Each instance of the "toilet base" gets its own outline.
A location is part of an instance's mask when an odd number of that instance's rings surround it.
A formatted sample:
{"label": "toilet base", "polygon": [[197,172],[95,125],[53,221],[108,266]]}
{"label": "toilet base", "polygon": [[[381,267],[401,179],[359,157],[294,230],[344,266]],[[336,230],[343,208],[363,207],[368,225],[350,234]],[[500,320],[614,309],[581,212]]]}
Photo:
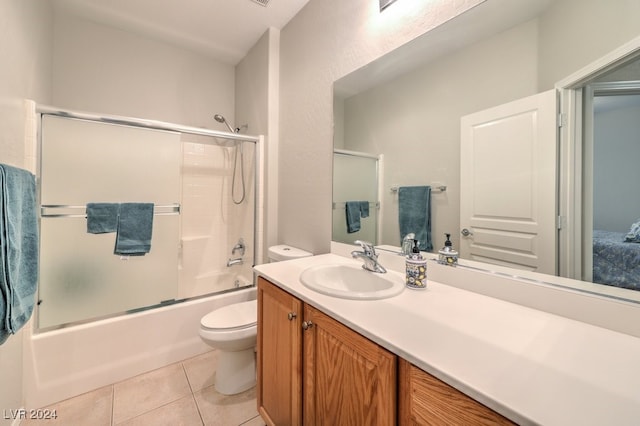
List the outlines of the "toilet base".
{"label": "toilet base", "polygon": [[243,392],[255,386],[256,382],[256,364],[254,347],[240,351],[220,351],[218,358],[215,379],[215,389],[220,393],[226,395],[231,395]]}

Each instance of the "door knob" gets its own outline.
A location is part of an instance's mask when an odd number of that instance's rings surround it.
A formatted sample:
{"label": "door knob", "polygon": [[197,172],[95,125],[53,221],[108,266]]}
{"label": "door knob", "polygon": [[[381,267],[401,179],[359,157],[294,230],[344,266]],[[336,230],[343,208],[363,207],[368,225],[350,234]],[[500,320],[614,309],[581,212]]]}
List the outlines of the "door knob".
{"label": "door knob", "polygon": [[305,321],[302,323],[302,327],[305,331],[306,330],[310,329],[313,325],[312,321]]}
{"label": "door knob", "polygon": [[297,316],[298,315],[294,312],[289,312],[287,316],[289,321],[290,321],[294,320]]}
{"label": "door knob", "polygon": [[465,237],[473,235],[473,234],[469,229],[465,228],[464,227],[461,231],[461,234]]}

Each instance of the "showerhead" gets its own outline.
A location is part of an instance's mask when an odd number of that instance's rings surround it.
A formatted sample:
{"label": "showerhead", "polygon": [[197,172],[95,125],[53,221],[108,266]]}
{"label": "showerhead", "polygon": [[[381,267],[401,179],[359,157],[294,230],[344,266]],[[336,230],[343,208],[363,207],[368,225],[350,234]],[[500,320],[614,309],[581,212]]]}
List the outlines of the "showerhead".
{"label": "showerhead", "polygon": [[224,117],[220,114],[215,114],[214,117],[215,120],[220,123],[224,123],[227,127],[231,133],[236,133],[240,130],[238,129],[234,130],[229,124]]}

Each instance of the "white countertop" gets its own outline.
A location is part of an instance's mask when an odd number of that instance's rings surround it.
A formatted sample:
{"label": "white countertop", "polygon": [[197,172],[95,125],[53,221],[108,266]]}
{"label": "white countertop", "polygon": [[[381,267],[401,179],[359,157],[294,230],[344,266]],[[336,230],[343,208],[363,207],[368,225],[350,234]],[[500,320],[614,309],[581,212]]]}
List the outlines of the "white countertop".
{"label": "white countertop", "polygon": [[304,301],[314,306],[394,353],[520,424],[563,425],[640,425],[640,339],[631,336],[435,282],[429,281],[427,290],[405,290],[399,295],[388,299],[362,301],[340,299],[318,293],[304,286],[298,278],[306,267],[330,263],[361,263],[335,254],[317,256],[255,266],[257,273]]}

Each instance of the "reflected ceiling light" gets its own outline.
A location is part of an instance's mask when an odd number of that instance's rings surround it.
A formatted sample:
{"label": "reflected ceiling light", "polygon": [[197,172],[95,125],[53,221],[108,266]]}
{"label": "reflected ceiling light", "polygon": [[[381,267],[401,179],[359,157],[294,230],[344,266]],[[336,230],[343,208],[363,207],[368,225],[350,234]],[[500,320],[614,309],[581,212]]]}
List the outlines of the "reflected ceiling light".
{"label": "reflected ceiling light", "polygon": [[379,0],[379,2],[380,12],[381,12],[387,7],[396,1],[397,0]]}

